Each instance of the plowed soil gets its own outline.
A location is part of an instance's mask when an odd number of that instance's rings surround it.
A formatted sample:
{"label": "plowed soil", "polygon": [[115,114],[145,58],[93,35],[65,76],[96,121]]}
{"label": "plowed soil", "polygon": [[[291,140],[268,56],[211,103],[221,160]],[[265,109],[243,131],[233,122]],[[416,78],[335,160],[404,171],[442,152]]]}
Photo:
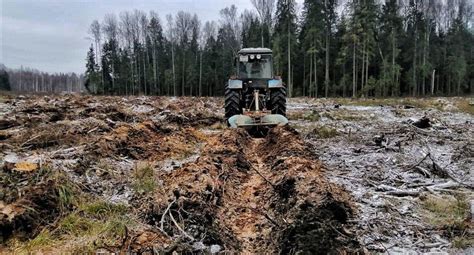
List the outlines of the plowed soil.
{"label": "plowed soil", "polygon": [[[352,105],[360,102],[305,99],[291,99],[288,108],[290,125],[271,129],[263,137],[255,138],[244,130],[227,128],[223,120],[223,100],[218,98],[102,97],[68,95],[64,96],[0,96],[0,253],[92,253],[99,252],[165,254],[177,253],[218,254],[344,254],[378,252],[469,252],[473,237],[469,203],[472,199],[472,115],[450,107],[444,111],[434,100],[414,106],[398,100],[390,106],[364,106]],[[423,116],[428,124],[421,128],[415,125]],[[453,100],[460,108],[467,105],[464,99]]]}
{"label": "plowed soil", "polygon": [[[347,220],[355,214],[348,193],[325,179],[321,163],[313,158],[295,130],[288,127],[282,127],[271,130],[265,139],[254,139],[242,130],[228,130],[209,138],[203,149],[204,153],[196,162],[188,164],[170,173],[163,173],[158,178],[164,181],[156,195],[160,213],[167,210],[176,218],[181,217],[185,225],[195,229],[192,237],[203,241],[204,245],[219,244],[229,251],[236,251],[244,253],[279,253],[352,252],[357,250],[358,244],[354,236],[347,232]],[[171,228],[165,231],[180,233],[170,223]],[[156,218],[163,218],[162,214]]]}
{"label": "plowed soil", "polygon": [[[27,251],[60,251],[81,249],[74,244],[78,238],[86,236],[94,240],[91,249],[128,252],[205,252],[274,253],[349,253],[359,251],[360,246],[348,220],[354,217],[356,210],[347,191],[325,179],[325,167],[314,155],[296,131],[288,126],[271,129],[264,138],[252,138],[245,130],[225,128],[220,111],[221,101],[195,99],[141,98],[119,99],[114,98],[72,97],[53,98],[47,97],[7,98],[2,118],[4,122],[2,147],[6,158],[15,158],[15,162],[4,161],[4,169],[1,174],[3,191],[1,209],[2,216],[1,227],[6,250],[22,249],[15,240],[26,243]],[[82,221],[98,219],[86,215],[88,208],[76,201],[63,201],[79,199],[90,201],[98,200],[113,204],[125,204],[129,206],[128,213],[139,223],[126,225],[126,234],[107,245],[99,245],[102,235],[89,237],[89,231],[62,236],[64,222],[78,215]],[[39,233],[52,233],[50,244],[31,248]],[[68,199],[63,181],[71,182],[75,196]],[[24,161],[33,168],[27,173],[15,168]],[[32,188],[38,179],[47,184]],[[141,168],[136,164],[146,164],[150,167]],[[152,173],[142,172],[150,168]],[[22,190],[12,193],[13,188]]]}

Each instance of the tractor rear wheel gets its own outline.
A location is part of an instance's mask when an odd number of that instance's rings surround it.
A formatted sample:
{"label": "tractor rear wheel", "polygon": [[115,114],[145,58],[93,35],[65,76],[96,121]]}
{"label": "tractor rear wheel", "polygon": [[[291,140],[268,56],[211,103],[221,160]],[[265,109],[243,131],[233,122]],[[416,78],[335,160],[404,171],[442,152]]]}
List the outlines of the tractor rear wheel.
{"label": "tractor rear wheel", "polygon": [[272,114],[279,114],[286,117],[286,88],[282,88],[276,89],[272,89],[270,92],[270,106]]}
{"label": "tractor rear wheel", "polygon": [[225,116],[226,120],[235,115],[243,114],[242,113],[242,109],[240,99],[240,94],[238,90],[233,90],[226,87],[225,94]]}

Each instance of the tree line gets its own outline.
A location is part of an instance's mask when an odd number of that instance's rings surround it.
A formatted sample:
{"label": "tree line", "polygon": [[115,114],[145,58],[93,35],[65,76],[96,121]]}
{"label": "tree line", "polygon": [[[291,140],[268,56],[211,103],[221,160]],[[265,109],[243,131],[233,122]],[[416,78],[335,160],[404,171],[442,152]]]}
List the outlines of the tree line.
{"label": "tree line", "polygon": [[474,91],[474,36],[473,5],[471,0],[305,0],[302,6],[297,6],[295,0],[251,0],[255,10],[244,10],[240,13],[235,5],[220,10],[220,20],[202,22],[196,14],[181,11],[174,15],[167,15],[163,21],[156,12],[147,13],[139,10],[125,11],[118,14],[107,14],[102,21],[94,20],[88,30],[93,41],[87,55],[85,87],[93,94],[128,95],[213,96],[222,95],[226,80],[234,73],[233,60],[238,50],[243,47],[265,47],[273,49],[275,72],[286,82],[289,96],[327,97],[332,96],[399,96],[456,95],[469,94]]}
{"label": "tree line", "polygon": [[85,92],[86,90],[84,86],[85,79],[84,75],[78,75],[74,73],[55,73],[53,74],[39,71],[35,69],[22,67],[19,69],[10,69],[0,64],[0,90],[35,93],[49,93],[72,92]]}

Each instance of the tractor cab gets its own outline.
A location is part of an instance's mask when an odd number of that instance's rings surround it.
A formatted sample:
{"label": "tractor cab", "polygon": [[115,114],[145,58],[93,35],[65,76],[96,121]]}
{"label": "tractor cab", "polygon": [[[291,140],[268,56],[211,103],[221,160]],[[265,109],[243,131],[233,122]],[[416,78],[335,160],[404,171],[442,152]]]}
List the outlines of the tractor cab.
{"label": "tractor cab", "polygon": [[286,117],[286,89],[280,77],[274,77],[272,50],[265,48],[245,48],[239,51],[235,59],[235,75],[230,78],[225,89],[225,114],[228,124],[233,127],[256,127],[280,125],[288,123]]}
{"label": "tractor cab", "polygon": [[237,67],[236,73],[238,78],[242,80],[261,79],[267,79],[265,80],[273,79],[273,66],[272,51],[268,49],[262,48],[250,48],[239,51],[236,61]]}

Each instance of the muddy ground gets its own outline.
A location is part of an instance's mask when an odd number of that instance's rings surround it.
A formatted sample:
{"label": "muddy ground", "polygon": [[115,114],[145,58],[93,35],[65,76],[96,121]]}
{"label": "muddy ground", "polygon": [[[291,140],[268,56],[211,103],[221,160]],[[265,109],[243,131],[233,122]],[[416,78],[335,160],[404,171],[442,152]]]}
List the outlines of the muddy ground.
{"label": "muddy ground", "polygon": [[288,106],[289,126],[272,129],[264,138],[254,138],[244,131],[228,129],[223,122],[222,98],[95,97],[70,95],[66,96],[1,96],[0,104],[0,253],[90,251],[163,253],[184,252],[207,253],[415,253],[432,252],[469,254],[473,251],[474,239],[471,209],[474,205],[474,168],[473,111],[472,98],[456,98],[363,100],[297,98],[290,100]]}

